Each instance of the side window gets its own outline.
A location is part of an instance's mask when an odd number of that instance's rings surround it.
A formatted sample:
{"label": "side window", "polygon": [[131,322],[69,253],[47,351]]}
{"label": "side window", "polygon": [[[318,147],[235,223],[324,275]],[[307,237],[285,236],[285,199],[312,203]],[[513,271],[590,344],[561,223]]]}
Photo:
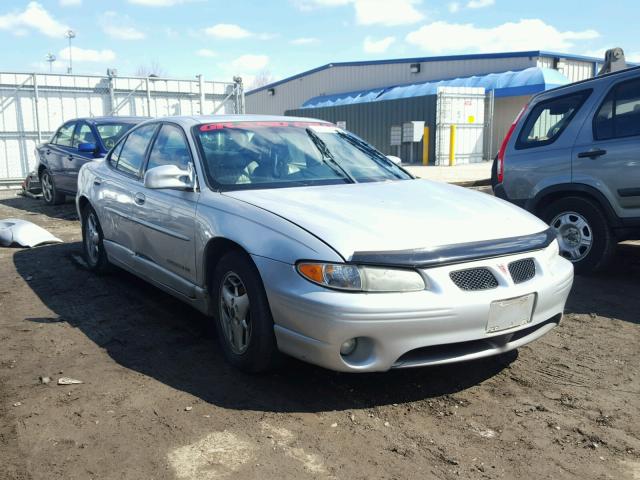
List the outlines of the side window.
{"label": "side window", "polygon": [[143,163],[147,147],[157,128],[157,124],[146,125],[135,130],[125,139],[123,147],[120,150],[116,166],[117,169],[128,174],[137,176]]}
{"label": "side window", "polygon": [[121,141],[111,153],[108,160],[111,165],[115,168],[117,165],[119,158],[121,152],[125,142]]}
{"label": "side window", "polygon": [[594,138],[598,140],[602,140],[640,135],[640,80],[635,80],[622,83],[614,87],[605,99],[594,119]]}
{"label": "side window", "polygon": [[76,124],[75,122],[66,124],[61,127],[53,138],[52,143],[61,146],[71,147],[72,143],[73,134]]}
{"label": "side window", "polygon": [[81,123],[74,136],[73,140],[72,147],[77,148],[80,143],[91,143],[96,144],[97,142],[95,137],[90,127],[87,123]]}
{"label": "side window", "polygon": [[576,93],[544,101],[538,104],[533,108],[526,121],[519,135],[516,145],[516,149],[536,147],[551,144],[558,138],[569,124],[574,116],[591,92],[590,90]]}
{"label": "side window", "polygon": [[147,170],[164,165],[176,165],[182,169],[186,169],[191,160],[189,149],[182,131],[179,127],[167,124],[164,124],[161,129],[155,141],[150,154],[148,163]]}

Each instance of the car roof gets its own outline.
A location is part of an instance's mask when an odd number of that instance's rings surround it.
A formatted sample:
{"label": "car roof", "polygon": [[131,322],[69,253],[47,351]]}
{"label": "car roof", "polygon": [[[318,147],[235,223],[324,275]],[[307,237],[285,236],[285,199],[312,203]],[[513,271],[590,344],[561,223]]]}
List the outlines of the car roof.
{"label": "car roof", "polygon": [[154,121],[166,121],[176,123],[186,128],[201,124],[228,122],[250,122],[254,121],[267,122],[320,122],[329,124],[329,121],[312,118],[287,116],[265,115],[243,114],[241,115],[206,115],[184,116],[171,116],[152,119],[147,119],[149,122]]}
{"label": "car roof", "polygon": [[85,121],[97,125],[108,123],[119,123],[136,124],[150,119],[152,117],[136,116],[103,116],[99,117],[90,117],[78,118],[74,121]]}

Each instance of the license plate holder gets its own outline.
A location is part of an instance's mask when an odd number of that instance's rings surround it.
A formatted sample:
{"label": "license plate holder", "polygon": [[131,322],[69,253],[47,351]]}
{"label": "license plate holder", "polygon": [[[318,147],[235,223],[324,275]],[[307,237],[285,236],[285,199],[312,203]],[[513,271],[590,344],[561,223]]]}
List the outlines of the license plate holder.
{"label": "license plate holder", "polygon": [[486,326],[486,333],[492,333],[505,330],[524,325],[531,322],[536,295],[534,292],[529,294],[508,299],[494,301],[490,303],[489,317]]}

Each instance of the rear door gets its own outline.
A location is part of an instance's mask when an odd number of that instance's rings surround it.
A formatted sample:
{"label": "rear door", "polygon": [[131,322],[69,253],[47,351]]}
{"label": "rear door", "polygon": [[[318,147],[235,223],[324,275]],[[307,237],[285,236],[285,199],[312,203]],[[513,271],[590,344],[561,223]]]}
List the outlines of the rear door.
{"label": "rear door", "polygon": [[[584,115],[579,113],[584,103],[591,94],[591,90],[579,90],[544,99],[533,105],[530,109],[516,134],[514,145],[507,153],[505,161],[505,188],[508,198],[515,200],[532,198],[546,186],[571,182],[571,156],[576,137],[580,129],[580,120]],[[510,181],[511,177],[518,180]]]}
{"label": "rear door", "polygon": [[[189,190],[179,189],[148,189],[137,183],[138,188],[134,193],[133,215],[138,221],[139,234],[136,240],[136,248],[140,255],[150,262],[149,268],[155,270],[152,274],[162,283],[188,296],[194,295],[192,286],[196,281],[195,254],[195,214],[199,193],[193,189]],[[184,170],[190,169],[194,172],[192,155],[185,132],[177,124],[163,123],[150,150],[145,171],[164,165],[175,165]]]}
{"label": "rear door", "polygon": [[601,92],[601,99],[596,103],[589,121],[585,122],[573,152],[573,182],[591,185],[603,193],[607,198],[619,217],[626,218],[640,218],[640,77],[629,80],[621,80],[610,84],[608,88]]}
{"label": "rear door", "polygon": [[70,159],[73,155],[73,149],[72,145],[74,132],[77,122],[72,121],[62,125],[52,140],[45,152],[48,168],[52,175],[54,183],[59,190],[75,191],[75,187],[70,190],[70,182],[68,176],[68,171],[71,166]]}

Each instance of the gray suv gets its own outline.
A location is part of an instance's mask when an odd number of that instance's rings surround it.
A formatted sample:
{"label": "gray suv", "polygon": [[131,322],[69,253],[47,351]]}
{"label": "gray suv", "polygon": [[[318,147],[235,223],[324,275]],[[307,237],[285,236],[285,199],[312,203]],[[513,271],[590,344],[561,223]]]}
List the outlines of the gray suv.
{"label": "gray suv", "polygon": [[617,241],[640,239],[640,66],[554,89],[535,96],[516,119],[504,140],[494,164],[494,195],[518,205],[535,214],[552,226],[557,232],[562,255],[572,261],[578,274],[602,269],[612,257]]}

